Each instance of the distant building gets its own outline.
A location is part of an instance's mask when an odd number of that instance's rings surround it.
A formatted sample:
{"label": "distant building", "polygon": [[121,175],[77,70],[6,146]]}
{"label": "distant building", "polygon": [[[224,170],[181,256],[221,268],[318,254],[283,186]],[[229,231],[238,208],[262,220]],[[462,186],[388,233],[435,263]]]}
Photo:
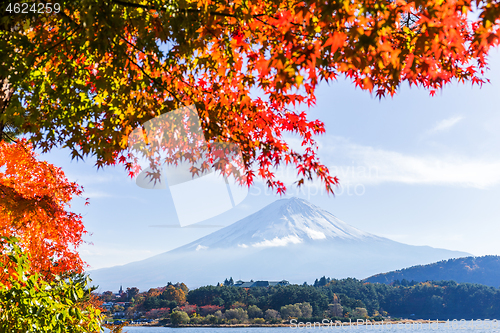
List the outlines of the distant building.
{"label": "distant building", "polygon": [[120,285],[120,289],[119,289],[118,293],[115,294],[116,297],[121,297],[122,293],[123,295],[124,293],[122,286],[123,285]]}
{"label": "distant building", "polygon": [[247,282],[240,280],[239,280],[235,282],[234,286],[237,287],[247,288],[260,287],[284,286],[286,286],[290,284],[289,282],[285,280],[279,281],[253,281]]}
{"label": "distant building", "polygon": [[114,302],[105,302],[101,305],[104,309],[109,310],[114,306]]}

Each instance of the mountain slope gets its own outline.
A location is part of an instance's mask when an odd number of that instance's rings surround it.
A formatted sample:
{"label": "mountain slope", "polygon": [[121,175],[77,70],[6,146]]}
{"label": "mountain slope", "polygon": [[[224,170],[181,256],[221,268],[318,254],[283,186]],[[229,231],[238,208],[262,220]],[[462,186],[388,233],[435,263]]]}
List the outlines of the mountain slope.
{"label": "mountain slope", "polygon": [[116,289],[117,284],[121,282],[126,286],[134,286],[143,289],[165,285],[169,281],[175,282],[180,281],[184,282],[190,287],[217,283],[231,276],[236,279],[273,280],[286,279],[293,283],[301,283],[312,280],[323,275],[340,278],[348,276],[362,278],[376,273],[419,264],[424,264],[440,260],[465,256],[470,254],[422,246],[411,246],[373,235],[357,229],[340,220],[328,212],[301,199],[291,198],[276,201],[257,212],[231,225],[184,246],[147,259],[125,265],[91,271],[90,275],[99,286],[101,291]]}
{"label": "mountain slope", "polygon": [[430,280],[438,281],[443,280],[453,280],[459,283],[473,283],[482,284],[498,288],[500,285],[500,256],[484,256],[480,257],[469,257],[445,260],[426,265],[420,265],[407,268],[400,270],[378,274],[365,279],[366,282],[389,284],[395,280],[404,280],[422,282]]}
{"label": "mountain slope", "polygon": [[306,201],[297,198],[279,200],[255,213],[229,226],[175,250],[177,252],[187,251],[198,248],[206,248],[217,249],[235,247],[263,247],[290,243],[295,244],[320,240],[353,240],[382,239],[378,237],[355,228],[340,220],[330,213],[317,207]]}

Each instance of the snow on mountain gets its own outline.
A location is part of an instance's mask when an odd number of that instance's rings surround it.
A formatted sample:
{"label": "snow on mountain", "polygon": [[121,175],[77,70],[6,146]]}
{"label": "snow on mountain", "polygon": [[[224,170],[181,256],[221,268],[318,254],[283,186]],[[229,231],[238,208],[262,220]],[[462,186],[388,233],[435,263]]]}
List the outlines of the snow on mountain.
{"label": "snow on mountain", "polygon": [[255,213],[231,225],[175,250],[175,252],[204,249],[219,249],[235,247],[246,248],[258,247],[257,248],[284,246],[291,244],[297,244],[320,240],[331,241],[336,239],[353,240],[381,239],[378,237],[355,228],[340,220],[330,213],[304,200],[296,198],[278,200]]}
{"label": "snow on mountain", "polygon": [[231,276],[237,279],[272,280],[286,279],[293,283],[310,282],[324,275],[337,278],[348,277],[363,278],[385,271],[452,258],[463,257],[470,254],[422,246],[413,246],[400,243],[359,230],[340,220],[330,213],[302,199],[291,198],[276,201],[257,212],[233,224],[193,242],[168,252],[140,261],[125,265],[91,271],[90,275],[99,286],[101,291],[116,289],[116,284],[121,283],[129,287],[136,286],[142,290],[164,285],[168,282],[184,282],[190,287],[217,283]]}

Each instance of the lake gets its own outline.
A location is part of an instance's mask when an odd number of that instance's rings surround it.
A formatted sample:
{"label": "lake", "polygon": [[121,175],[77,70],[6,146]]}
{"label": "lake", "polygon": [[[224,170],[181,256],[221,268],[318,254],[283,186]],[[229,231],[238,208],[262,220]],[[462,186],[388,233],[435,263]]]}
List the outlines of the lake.
{"label": "lake", "polygon": [[[190,328],[150,327],[125,327],[123,332],[136,333],[287,333],[301,331],[306,332],[310,331],[329,332],[357,332],[361,333],[376,332],[426,332],[449,333],[461,332],[468,333],[483,333],[500,332],[500,327],[495,327],[485,328],[484,323],[467,321],[468,322],[454,322],[453,326],[441,323],[437,325],[435,323],[431,325],[425,324],[415,327],[408,325],[406,327],[402,324],[398,325],[366,327],[362,326],[344,327],[318,327],[314,328],[270,327],[250,327],[246,328],[242,327],[231,328],[227,327],[197,327]],[[474,328],[470,325],[473,324]]]}

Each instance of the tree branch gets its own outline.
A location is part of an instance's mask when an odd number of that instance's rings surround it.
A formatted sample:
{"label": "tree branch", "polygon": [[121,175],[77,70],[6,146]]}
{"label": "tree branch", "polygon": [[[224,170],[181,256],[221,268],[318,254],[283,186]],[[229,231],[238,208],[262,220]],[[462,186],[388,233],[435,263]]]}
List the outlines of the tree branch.
{"label": "tree branch", "polygon": [[[149,75],[143,68],[142,66],[141,66],[132,59],[130,58],[128,54],[126,54],[127,59],[141,70],[141,71],[152,83],[156,84],[166,90],[176,101],[182,105],[185,105],[174,93],[167,88],[160,82],[154,78]],[[135,47],[134,45],[129,42],[125,38],[120,35],[119,35],[123,40]],[[116,45],[112,40],[111,40],[112,43]]]}
{"label": "tree branch", "polygon": [[[133,3],[125,1],[117,0],[111,0],[116,4],[121,5],[126,7],[139,8],[150,10],[155,10],[158,9],[152,6],[151,6]],[[230,17],[235,18],[237,17],[233,14],[214,11],[211,11],[207,13],[209,13],[212,15],[217,16]],[[201,13],[202,11],[198,9],[179,9],[179,11],[190,13]],[[256,14],[251,16],[255,18],[262,16],[266,16],[266,14]]]}

